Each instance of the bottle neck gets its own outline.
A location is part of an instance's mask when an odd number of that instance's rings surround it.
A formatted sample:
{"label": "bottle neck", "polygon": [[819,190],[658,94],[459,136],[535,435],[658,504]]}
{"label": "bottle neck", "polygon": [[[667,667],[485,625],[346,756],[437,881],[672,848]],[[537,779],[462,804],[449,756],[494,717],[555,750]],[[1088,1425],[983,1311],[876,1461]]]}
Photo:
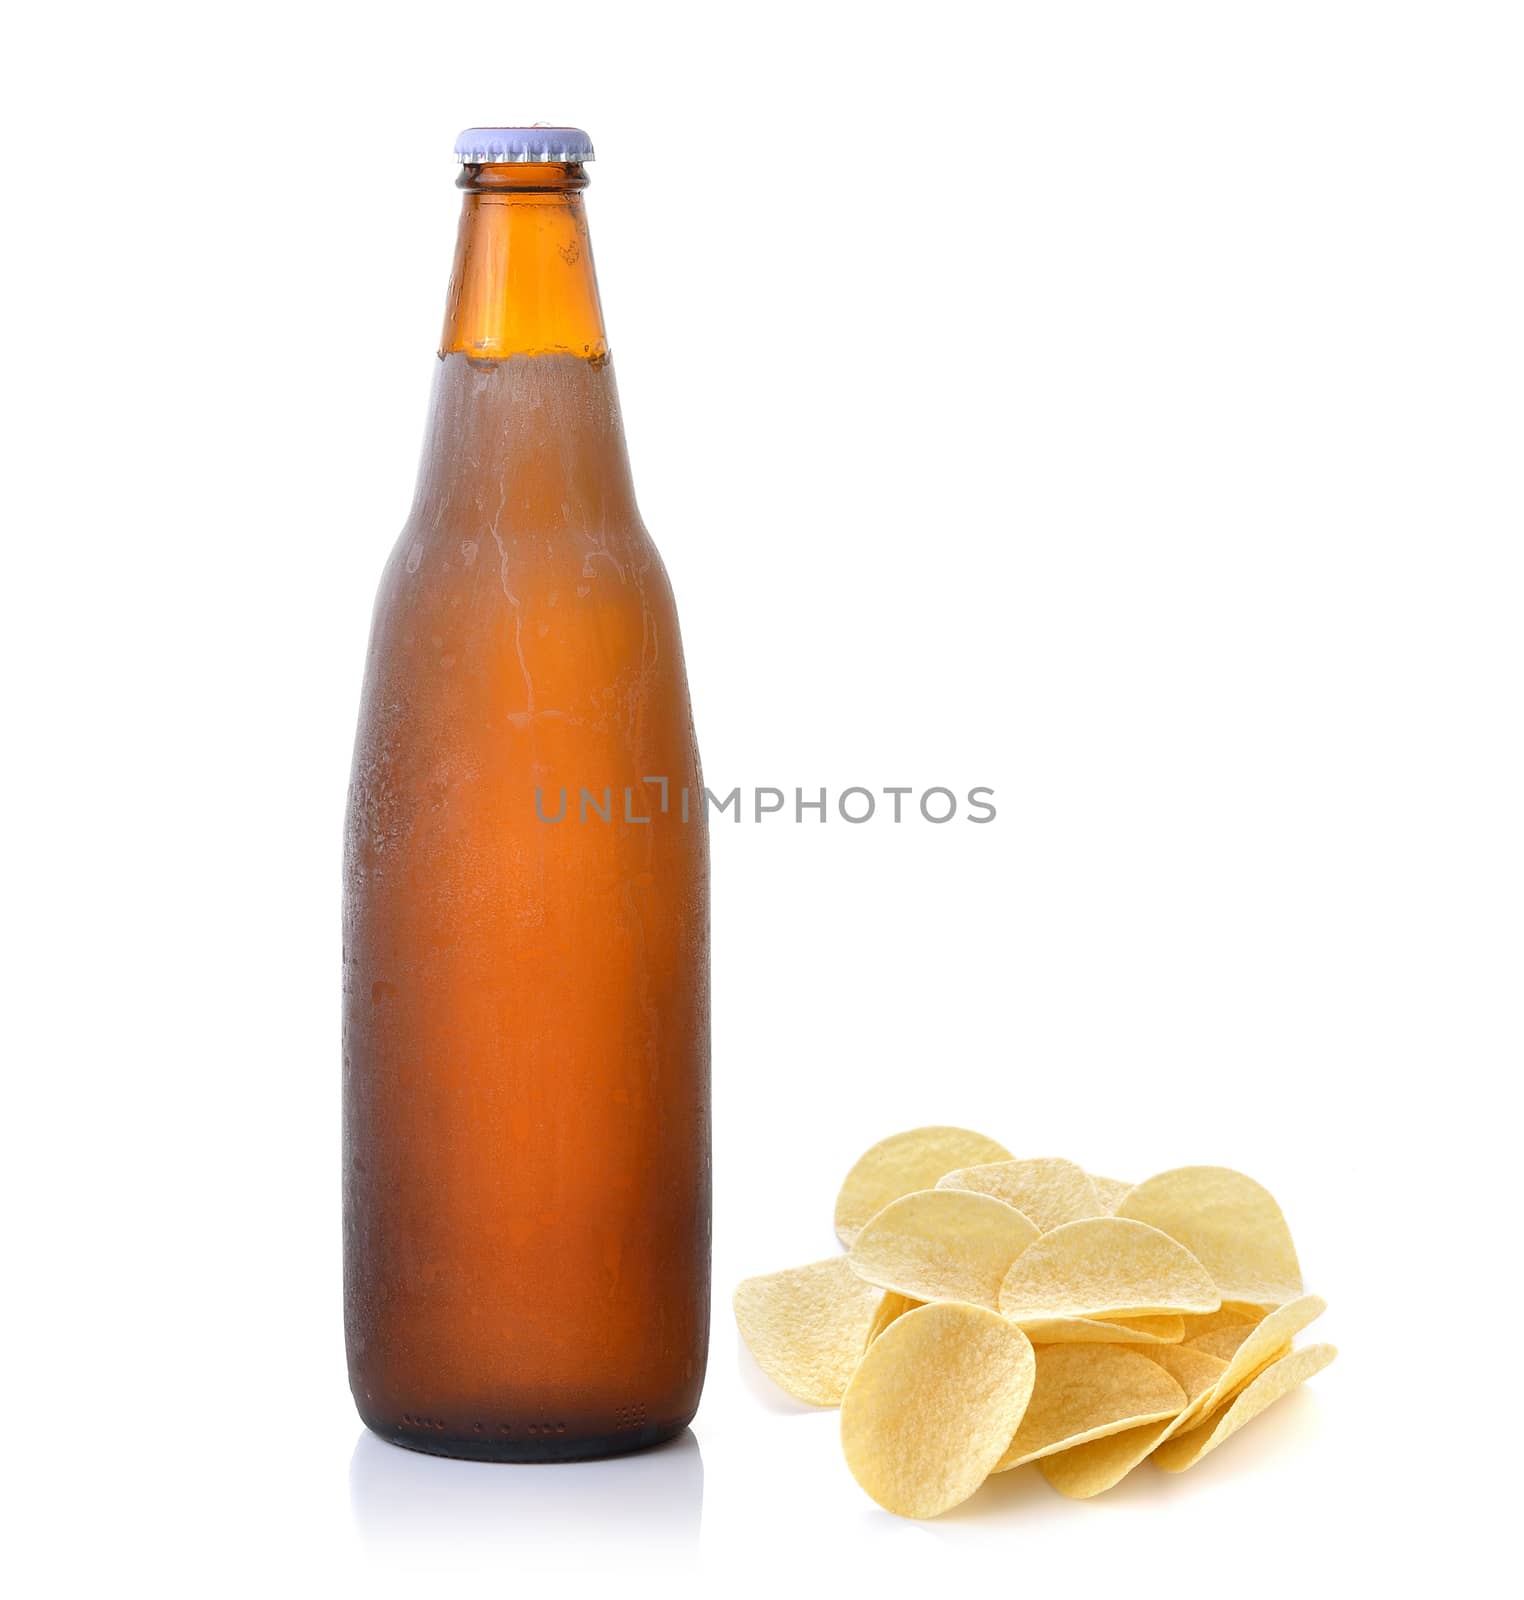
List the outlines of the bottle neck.
{"label": "bottle neck", "polygon": [[588,181],[581,164],[508,163],[466,166],[457,182],[464,198],[439,355],[462,353],[474,359],[503,360],[515,355],[568,354],[602,366],[608,353],[581,191]]}
{"label": "bottle neck", "polygon": [[465,195],[414,513],[415,521],[446,537],[479,536],[485,507],[494,537],[506,543],[523,532],[574,536],[639,524],[581,198],[586,179],[581,165],[506,164],[465,167],[459,184]]}

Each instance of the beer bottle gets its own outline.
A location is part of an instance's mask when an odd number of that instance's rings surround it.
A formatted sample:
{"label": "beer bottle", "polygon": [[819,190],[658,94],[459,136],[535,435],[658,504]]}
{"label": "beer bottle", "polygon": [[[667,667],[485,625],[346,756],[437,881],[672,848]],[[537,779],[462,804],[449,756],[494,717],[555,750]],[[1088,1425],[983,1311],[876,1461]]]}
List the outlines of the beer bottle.
{"label": "beer bottle", "polygon": [[347,812],[344,885],[343,1166],[346,1342],[352,1391],[363,1421],[386,1440],[432,1453],[503,1460],[576,1459],[634,1450],[678,1433],[695,1413],[706,1365],[710,1242],[708,860],[702,785],[673,594],[635,502],[582,200],[592,147],[580,129],[471,128],[457,142],[464,199],[415,503],[382,576],[372,626]]}

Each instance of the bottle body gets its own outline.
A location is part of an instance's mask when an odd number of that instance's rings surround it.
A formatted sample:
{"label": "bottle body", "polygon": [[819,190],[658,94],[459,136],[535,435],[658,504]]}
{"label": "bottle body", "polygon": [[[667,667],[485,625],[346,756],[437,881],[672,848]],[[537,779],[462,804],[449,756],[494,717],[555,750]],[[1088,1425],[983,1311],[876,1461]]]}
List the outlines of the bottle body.
{"label": "bottle body", "polygon": [[612,370],[605,358],[555,351],[480,359],[456,350],[440,360],[417,500],[381,581],[367,669],[346,824],[344,1039],[345,1314],[351,1385],[364,1422],[393,1442],[440,1453],[492,1459],[566,1459],[640,1448],[680,1431],[696,1410],[707,1350],[709,1254],[708,856],[701,779],[672,592],[631,493]]}

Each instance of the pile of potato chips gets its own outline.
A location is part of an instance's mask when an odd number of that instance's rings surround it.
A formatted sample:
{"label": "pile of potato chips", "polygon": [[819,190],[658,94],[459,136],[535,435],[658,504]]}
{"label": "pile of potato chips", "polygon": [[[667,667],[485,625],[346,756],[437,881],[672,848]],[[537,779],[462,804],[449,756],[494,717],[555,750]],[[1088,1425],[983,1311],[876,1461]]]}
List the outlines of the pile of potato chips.
{"label": "pile of potato chips", "polygon": [[842,1444],[849,1467],[865,1491],[888,1510],[910,1517],[933,1517],[968,1499],[988,1476],[1031,1463],[1064,1495],[1084,1499],[1112,1487],[1147,1457],[1168,1471],[1183,1471],[1335,1357],[1331,1344],[1293,1348],[1293,1338],[1324,1310],[1323,1300],[1304,1293],[1292,1235],[1274,1198],[1252,1179],[1224,1167],[1180,1167],[1133,1185],[1092,1175],[1066,1159],[1016,1160],[996,1141],[956,1127],[926,1127],[895,1135],[870,1148],[849,1171],[837,1201],[834,1224],[848,1254],[741,1282],[733,1301],[742,1335],[762,1369],[789,1394],[812,1404],[841,1407]]}

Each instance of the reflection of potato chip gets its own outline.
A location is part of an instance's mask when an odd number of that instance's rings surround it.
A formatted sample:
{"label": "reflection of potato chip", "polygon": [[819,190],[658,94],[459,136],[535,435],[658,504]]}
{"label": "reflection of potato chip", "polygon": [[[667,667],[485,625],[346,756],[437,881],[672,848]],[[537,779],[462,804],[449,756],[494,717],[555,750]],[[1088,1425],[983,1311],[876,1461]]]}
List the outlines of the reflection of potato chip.
{"label": "reflection of potato chip", "polygon": [[1228,1404],[1207,1416],[1200,1424],[1165,1441],[1152,1457],[1163,1470],[1178,1472],[1186,1470],[1264,1410],[1332,1362],[1337,1352],[1332,1344],[1317,1344],[1287,1353],[1261,1369]]}
{"label": "reflection of potato chip", "polygon": [[1037,1348],[1035,1388],[1020,1426],[994,1471],[1000,1472],[1091,1440],[1144,1424],[1177,1416],[1187,1403],[1186,1393],[1162,1366],[1135,1352],[1115,1345],[1075,1344]]}
{"label": "reflection of potato chip", "polygon": [[1187,1406],[1176,1418],[1155,1422],[1089,1441],[1039,1460],[1037,1465],[1051,1486],[1070,1498],[1089,1498],[1116,1485],[1170,1435],[1203,1396],[1209,1394],[1226,1369],[1223,1362],[1185,1346],[1162,1345],[1135,1352],[1161,1366],[1175,1380],[1187,1396]]}
{"label": "reflection of potato chip", "polygon": [[1125,1197],[1116,1214],[1149,1224],[1178,1240],[1204,1264],[1224,1299],[1269,1307],[1283,1304],[1302,1293],[1301,1272],[1289,1228],[1273,1196],[1252,1179],[1229,1168],[1200,1166],[1174,1169],[1145,1180]]}
{"label": "reflection of potato chip", "polygon": [[1113,1215],[1121,1201],[1134,1185],[1126,1182],[1093,1174],[1088,1174],[1104,1213]]}
{"label": "reflection of potato chip", "polygon": [[1221,1298],[1203,1267],[1186,1248],[1158,1230],[1138,1222],[1109,1216],[1067,1223],[1037,1238],[1015,1261],[1001,1286],[999,1304],[1002,1314],[1018,1322],[1055,1317],[1134,1317],[1217,1310]]}
{"label": "reflection of potato chip", "polygon": [[843,1256],[745,1280],[735,1289],[734,1310],[743,1339],[762,1370],[785,1391],[808,1404],[837,1406],[860,1357],[867,1329],[880,1306],[881,1292],[854,1274]]}
{"label": "reflection of potato chip", "polygon": [[993,1312],[965,1303],[925,1304],[897,1318],[866,1351],[842,1401],[841,1436],[847,1463],[858,1483],[877,1503],[903,1516],[933,1517],[962,1502],[980,1486],[1015,1434],[1031,1396],[1036,1367],[1033,1349],[1021,1331]]}
{"label": "reflection of potato chip", "polygon": [[909,1130],[880,1141],[862,1155],[847,1174],[835,1206],[835,1230],[843,1243],[849,1246],[862,1226],[886,1204],[911,1192],[933,1188],[943,1175],[957,1168],[1010,1159],[1007,1149],[985,1136],[956,1127],[934,1126]]}
{"label": "reflection of potato chip", "polygon": [[921,1301],[962,1301],[996,1310],[1002,1281],[1011,1265],[1039,1233],[1035,1225],[1015,1208],[987,1195],[952,1189],[929,1189],[901,1197],[880,1210],[860,1230],[847,1257],[853,1271],[871,1283]]}
{"label": "reflection of potato chip", "polygon": [[1148,1344],[1178,1343],[1182,1339],[1184,1318],[1177,1316],[1147,1316],[1104,1320],[1088,1318],[1048,1318],[1018,1322],[1034,1345],[1069,1343]]}
{"label": "reflection of potato chip", "polygon": [[1012,1206],[1031,1219],[1044,1232],[1064,1223],[1104,1214],[1105,1210],[1088,1175],[1076,1163],[1058,1158],[1001,1161],[966,1167],[945,1174],[936,1186],[987,1194]]}

